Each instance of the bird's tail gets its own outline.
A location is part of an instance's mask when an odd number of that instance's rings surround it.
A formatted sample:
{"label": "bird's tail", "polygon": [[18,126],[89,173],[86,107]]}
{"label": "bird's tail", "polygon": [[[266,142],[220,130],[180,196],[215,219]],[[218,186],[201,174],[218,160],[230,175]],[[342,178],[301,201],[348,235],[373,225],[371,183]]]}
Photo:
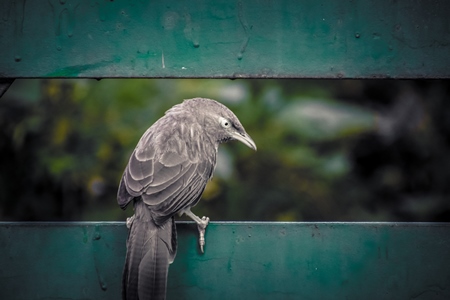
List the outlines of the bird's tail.
{"label": "bird's tail", "polygon": [[[122,288],[122,298],[125,300],[165,299],[166,291],[168,268],[169,264],[173,262],[176,252],[176,231],[174,219],[173,217],[161,226],[156,225],[151,218],[142,217],[140,213],[140,209],[145,209],[144,215],[149,214],[148,208],[143,204],[141,200],[135,203],[135,217],[131,225],[127,242],[127,251],[126,260],[123,273]],[[136,207],[140,205],[144,207]]]}

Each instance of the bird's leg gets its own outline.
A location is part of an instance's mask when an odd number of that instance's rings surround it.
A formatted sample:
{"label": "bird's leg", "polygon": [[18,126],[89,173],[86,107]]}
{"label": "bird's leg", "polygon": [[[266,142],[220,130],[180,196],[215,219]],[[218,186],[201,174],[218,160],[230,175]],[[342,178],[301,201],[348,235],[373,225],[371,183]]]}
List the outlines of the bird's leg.
{"label": "bird's leg", "polygon": [[189,217],[194,220],[197,224],[198,229],[199,233],[199,243],[201,250],[202,254],[204,252],[205,238],[205,231],[207,226],[209,222],[209,218],[204,216],[200,218],[193,213],[192,213],[190,209],[189,208],[183,211],[183,213],[184,213]]}

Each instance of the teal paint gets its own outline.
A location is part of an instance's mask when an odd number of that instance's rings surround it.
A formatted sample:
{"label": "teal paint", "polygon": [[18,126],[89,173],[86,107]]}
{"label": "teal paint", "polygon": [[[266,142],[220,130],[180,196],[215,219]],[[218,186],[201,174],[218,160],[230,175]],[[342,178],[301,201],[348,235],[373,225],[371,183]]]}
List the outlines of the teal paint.
{"label": "teal paint", "polygon": [[450,9],[450,2],[443,0],[362,0],[358,1],[344,0],[226,1],[200,0],[188,2],[175,0],[163,1],[128,1],[124,0],[106,1],[76,0],[67,1],[53,0],[46,1],[0,0],[0,78],[83,77],[97,78],[114,77],[160,77],[267,78],[450,78],[450,70],[448,13]]}
{"label": "teal paint", "polygon": [[[197,245],[197,228],[193,223],[178,223],[179,249],[175,262],[171,265],[168,283],[168,299],[298,299],[448,299],[450,295],[450,224],[434,223],[252,223],[213,222],[207,228],[205,253],[201,254]],[[78,222],[74,223],[0,223],[0,299],[120,299],[121,274],[125,255],[125,241],[128,233],[124,223],[106,222]]]}

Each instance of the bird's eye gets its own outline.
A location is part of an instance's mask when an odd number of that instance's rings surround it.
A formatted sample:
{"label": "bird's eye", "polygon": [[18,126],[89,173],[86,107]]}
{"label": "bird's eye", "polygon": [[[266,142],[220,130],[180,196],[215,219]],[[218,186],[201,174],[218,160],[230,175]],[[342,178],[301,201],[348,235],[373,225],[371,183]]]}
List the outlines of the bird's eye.
{"label": "bird's eye", "polygon": [[229,128],[231,126],[231,122],[228,120],[222,117],[219,120],[222,127],[225,128]]}

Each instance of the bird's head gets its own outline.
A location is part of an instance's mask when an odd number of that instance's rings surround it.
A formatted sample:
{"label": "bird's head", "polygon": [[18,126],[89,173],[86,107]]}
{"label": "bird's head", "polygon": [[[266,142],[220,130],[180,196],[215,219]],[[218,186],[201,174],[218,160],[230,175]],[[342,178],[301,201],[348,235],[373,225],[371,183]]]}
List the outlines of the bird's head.
{"label": "bird's head", "polygon": [[226,142],[232,140],[237,140],[256,151],[257,149],[255,142],[252,139],[246,132],[239,120],[232,111],[222,104],[214,100],[202,98],[194,98],[186,100],[180,105],[189,110],[195,115],[210,138],[212,138],[215,142],[220,143]]}

